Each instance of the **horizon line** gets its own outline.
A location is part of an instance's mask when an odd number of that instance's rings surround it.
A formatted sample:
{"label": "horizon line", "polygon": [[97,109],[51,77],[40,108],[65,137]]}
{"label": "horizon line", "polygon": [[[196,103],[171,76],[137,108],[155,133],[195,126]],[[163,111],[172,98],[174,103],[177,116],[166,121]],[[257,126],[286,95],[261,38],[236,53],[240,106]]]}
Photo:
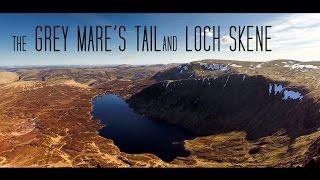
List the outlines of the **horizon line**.
{"label": "horizon line", "polygon": [[114,67],[117,66],[126,66],[124,65],[131,66],[149,66],[160,65],[179,64],[184,64],[194,62],[209,60],[229,61],[250,62],[267,62],[283,60],[293,61],[304,62],[304,63],[311,62],[320,62],[320,60],[306,61],[305,61],[290,59],[280,58],[282,59],[276,59],[261,61],[248,61],[244,60],[228,59],[206,59],[196,60],[188,62],[179,62],[163,63],[137,64],[121,63],[123,64],[38,64],[20,65],[0,65],[0,68],[5,68],[24,67],[56,67],[75,66],[84,66],[88,67],[97,66],[99,67],[104,66]]}

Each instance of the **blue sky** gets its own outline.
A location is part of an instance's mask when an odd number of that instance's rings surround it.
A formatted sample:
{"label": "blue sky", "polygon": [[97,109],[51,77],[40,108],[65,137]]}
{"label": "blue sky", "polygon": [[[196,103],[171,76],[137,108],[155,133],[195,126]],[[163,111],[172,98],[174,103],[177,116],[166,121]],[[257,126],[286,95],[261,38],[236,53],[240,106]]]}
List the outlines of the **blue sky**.
{"label": "blue sky", "polygon": [[[313,60],[320,60],[320,54],[319,50],[320,42],[320,14],[188,14],[165,14],[117,13],[115,14],[0,14],[0,66],[13,65],[45,65],[108,64],[149,64],[164,63],[187,62],[209,58],[216,59],[227,59],[255,61],[261,61],[277,59],[292,59],[304,61]],[[192,27],[198,25],[202,26],[209,25],[209,26],[220,25],[222,29],[221,35],[224,36],[228,35],[228,27],[232,25],[272,25],[271,40],[271,45],[272,52],[232,52],[224,50],[228,45],[228,41],[222,44],[222,51],[218,52],[209,51],[193,52],[186,52],[184,48],[185,26]],[[123,52],[114,50],[111,52],[76,52],[76,27],[79,25],[94,25],[123,25],[127,27],[126,37],[127,41],[127,50]],[[158,38],[165,34],[172,34],[178,36],[179,50],[175,52],[135,52],[136,35],[134,29],[134,25],[157,25],[158,33]],[[70,29],[67,41],[68,45],[68,52],[36,52],[34,49],[35,27],[38,25],[68,25]],[[28,43],[27,52],[13,52],[12,35],[26,35]],[[117,47],[119,41],[111,39],[111,47]],[[210,36],[210,32],[206,35]]]}

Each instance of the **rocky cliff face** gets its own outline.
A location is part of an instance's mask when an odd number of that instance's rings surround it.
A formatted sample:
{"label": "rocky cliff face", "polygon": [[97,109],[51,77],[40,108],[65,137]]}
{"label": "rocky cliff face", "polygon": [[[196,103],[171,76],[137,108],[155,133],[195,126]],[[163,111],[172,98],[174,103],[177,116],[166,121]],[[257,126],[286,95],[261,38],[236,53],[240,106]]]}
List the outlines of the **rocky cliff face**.
{"label": "rocky cliff face", "polygon": [[131,105],[137,112],[175,124],[177,124],[200,135],[216,134],[234,131],[246,131],[248,139],[254,139],[270,135],[284,128],[291,137],[296,137],[307,133],[314,132],[320,125],[320,120],[319,105],[313,103],[311,99],[303,96],[306,90],[301,88],[286,88],[286,82],[279,82],[268,79],[260,75],[254,76],[250,76],[243,74],[235,74],[231,75],[226,75],[215,78],[190,79],[177,81],[164,81],[150,86],[144,89],[139,93],[133,96],[129,101]]}
{"label": "rocky cliff face", "polygon": [[250,62],[215,60],[203,60],[185,64],[157,73],[153,78],[157,83],[148,87],[131,97],[128,101],[133,108],[139,113],[182,126],[200,136],[194,139],[185,142],[185,147],[190,151],[191,155],[184,159],[179,158],[173,163],[211,166],[216,167],[292,167],[303,166],[310,167],[319,166],[320,100],[320,64],[316,62],[303,62],[288,60],[277,60],[265,62]]}

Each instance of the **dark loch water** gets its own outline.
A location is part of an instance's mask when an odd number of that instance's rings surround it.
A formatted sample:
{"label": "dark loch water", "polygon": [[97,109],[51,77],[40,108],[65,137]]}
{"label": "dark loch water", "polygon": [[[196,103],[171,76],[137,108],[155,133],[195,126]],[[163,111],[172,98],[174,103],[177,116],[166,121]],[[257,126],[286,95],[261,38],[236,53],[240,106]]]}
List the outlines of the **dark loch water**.
{"label": "dark loch water", "polygon": [[181,128],[174,126],[162,121],[151,119],[136,113],[129,106],[121,97],[111,94],[100,96],[95,98],[93,104],[94,108],[93,113],[94,117],[101,120],[106,126],[99,132],[101,136],[114,140],[115,145],[119,147],[122,152],[131,153],[150,153],[154,154],[168,163],[178,156],[182,157],[184,156],[188,156],[189,153],[185,150],[180,142],[187,139],[191,139],[192,135],[187,133]]}

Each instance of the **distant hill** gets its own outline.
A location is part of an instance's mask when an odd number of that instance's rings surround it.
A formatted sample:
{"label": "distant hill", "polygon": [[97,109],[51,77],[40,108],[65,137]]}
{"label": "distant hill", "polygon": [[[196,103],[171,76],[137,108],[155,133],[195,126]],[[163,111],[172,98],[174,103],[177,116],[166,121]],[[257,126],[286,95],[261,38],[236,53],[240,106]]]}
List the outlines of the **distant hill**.
{"label": "distant hill", "polygon": [[80,83],[88,85],[93,85],[107,82],[111,80],[121,80],[119,79],[128,80],[137,80],[152,77],[156,73],[163,70],[176,66],[175,64],[162,65],[160,64],[158,65],[126,65],[104,66],[69,66],[49,67],[51,66],[43,67],[30,67],[14,68],[9,70],[18,74],[21,78],[21,80],[30,81],[54,81],[63,79],[64,80],[74,80]]}

